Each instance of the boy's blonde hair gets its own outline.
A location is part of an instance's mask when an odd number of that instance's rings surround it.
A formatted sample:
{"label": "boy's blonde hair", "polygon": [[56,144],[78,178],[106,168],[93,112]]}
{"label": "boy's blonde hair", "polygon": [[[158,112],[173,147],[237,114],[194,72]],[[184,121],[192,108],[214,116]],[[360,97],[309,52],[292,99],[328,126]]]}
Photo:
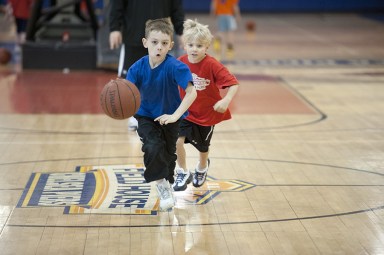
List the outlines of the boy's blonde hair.
{"label": "boy's blonde hair", "polygon": [[145,37],[148,38],[150,32],[155,31],[159,31],[170,36],[172,41],[173,41],[174,30],[172,22],[171,22],[170,18],[163,18],[159,19],[149,20],[146,22],[145,33]]}
{"label": "boy's blonde hair", "polygon": [[210,45],[213,38],[213,37],[208,27],[208,25],[204,25],[200,23],[196,20],[187,19],[183,24],[184,28],[183,33],[183,41],[184,43],[188,43],[193,41],[197,41],[207,46],[209,46]]}

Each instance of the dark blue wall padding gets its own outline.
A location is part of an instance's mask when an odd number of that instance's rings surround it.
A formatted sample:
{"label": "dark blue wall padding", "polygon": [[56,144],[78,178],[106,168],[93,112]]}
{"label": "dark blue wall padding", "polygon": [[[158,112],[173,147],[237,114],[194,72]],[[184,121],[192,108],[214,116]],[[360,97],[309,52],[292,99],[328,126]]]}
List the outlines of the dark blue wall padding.
{"label": "dark blue wall padding", "polygon": [[[240,0],[240,8],[242,12],[345,12],[380,11],[384,11],[384,0]],[[183,0],[184,8],[186,12],[209,12],[211,0]]]}

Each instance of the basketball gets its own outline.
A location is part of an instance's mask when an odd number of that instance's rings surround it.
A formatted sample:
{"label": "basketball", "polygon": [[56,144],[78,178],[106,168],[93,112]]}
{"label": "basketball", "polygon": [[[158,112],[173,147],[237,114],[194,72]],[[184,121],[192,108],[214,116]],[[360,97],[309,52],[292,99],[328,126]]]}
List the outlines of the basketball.
{"label": "basketball", "polygon": [[5,48],[0,48],[0,63],[1,65],[5,65],[9,63],[11,59],[11,54],[9,50]]}
{"label": "basketball", "polygon": [[101,93],[100,98],[100,103],[103,110],[105,114],[114,119],[123,120],[121,119],[126,119],[132,116],[136,113],[140,106],[141,100],[139,91],[135,85],[127,80],[118,78],[119,79],[112,80],[105,85]]}
{"label": "basketball", "polygon": [[252,32],[256,30],[256,23],[253,21],[247,21],[246,24],[246,29],[248,32]]}

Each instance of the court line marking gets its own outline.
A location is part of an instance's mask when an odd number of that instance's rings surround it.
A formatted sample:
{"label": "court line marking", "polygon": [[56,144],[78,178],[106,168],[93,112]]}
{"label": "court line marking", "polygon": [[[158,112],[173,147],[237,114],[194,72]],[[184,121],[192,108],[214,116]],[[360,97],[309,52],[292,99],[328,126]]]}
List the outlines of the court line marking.
{"label": "court line marking", "polygon": [[246,224],[254,224],[273,223],[280,222],[308,220],[327,218],[344,216],[376,211],[384,209],[384,205],[378,207],[360,210],[341,213],[323,215],[302,217],[296,218],[289,218],[269,220],[242,221],[238,222],[223,222],[201,223],[191,223],[189,224],[185,223],[181,224],[177,222],[176,224],[163,224],[141,225],[112,225],[108,226],[92,225],[87,225],[77,226],[69,225],[67,226],[63,225],[59,225],[23,224],[6,224],[5,228],[6,227],[13,227],[44,228],[142,228],[165,227],[172,227],[176,226],[178,227],[209,226],[233,225]]}

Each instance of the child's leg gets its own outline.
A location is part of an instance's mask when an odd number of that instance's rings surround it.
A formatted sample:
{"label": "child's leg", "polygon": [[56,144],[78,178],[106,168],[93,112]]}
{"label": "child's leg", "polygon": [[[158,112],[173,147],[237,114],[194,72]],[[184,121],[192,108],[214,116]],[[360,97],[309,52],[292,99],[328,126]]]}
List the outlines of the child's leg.
{"label": "child's leg", "polygon": [[175,144],[177,139],[178,123],[173,123],[164,127],[151,119],[136,115],[139,124],[137,132],[143,144],[141,149],[144,153],[144,163],[146,168],[144,172],[144,177],[147,182],[156,181],[156,186],[160,200],[159,209],[165,211],[173,207],[175,203],[174,200],[169,182],[171,177],[173,178],[173,170],[176,164],[176,148]]}
{"label": "child's leg", "polygon": [[198,169],[196,170],[203,170],[207,168],[208,167],[208,163],[209,151],[207,152],[200,152],[199,155],[199,162],[197,166]]}
{"label": "child's leg", "polygon": [[200,187],[204,184],[206,179],[209,166],[209,148],[211,139],[213,134],[214,126],[199,126],[198,129],[198,133],[197,131],[198,137],[199,138],[195,137],[197,142],[194,144],[196,148],[199,152],[199,161],[195,169],[194,175],[193,178],[193,186],[196,187]]}
{"label": "child's leg", "polygon": [[226,49],[225,45],[226,40],[225,36],[227,28],[225,15],[218,15],[217,20],[218,31],[217,31],[214,42],[213,47],[216,55],[215,57],[220,61],[225,60],[225,56],[224,54]]}
{"label": "child's leg", "polygon": [[208,158],[209,153],[208,151],[206,152],[201,152],[200,150],[199,157],[199,161],[196,167],[195,172],[193,178],[193,186],[196,187],[200,187],[205,183],[209,166],[209,156]]}
{"label": "child's leg", "polygon": [[176,164],[177,160],[176,147],[178,138],[179,130],[179,120],[178,122],[165,125],[161,126],[163,130],[164,137],[166,141],[166,150],[165,157],[168,162],[168,175],[166,178],[172,185],[174,182],[174,177]]}
{"label": "child's leg", "polygon": [[234,31],[228,31],[227,34],[227,50],[234,50]]}
{"label": "child's leg", "polygon": [[195,124],[186,120],[182,120],[179,126],[179,137],[176,143],[177,163],[179,167],[175,170],[176,175],[175,176],[175,181],[172,187],[174,191],[183,191],[187,189],[187,185],[191,182],[193,177],[187,167],[186,158],[186,153],[184,145],[186,142],[189,143],[193,140],[193,126],[197,124]]}
{"label": "child's leg", "polygon": [[227,43],[226,56],[229,60],[233,60],[234,58],[234,31],[228,31],[227,34]]}
{"label": "child's leg", "polygon": [[173,197],[171,188],[168,182],[163,178],[164,179],[157,180],[156,182],[156,186],[157,190],[160,200],[159,209],[162,211],[167,211],[167,210],[172,208],[175,204],[174,198]]}
{"label": "child's leg", "polygon": [[213,41],[213,47],[215,55],[216,58],[220,59],[221,55],[221,50],[222,46],[221,48],[222,40],[222,34],[219,32],[218,32]]}
{"label": "child's leg", "polygon": [[185,170],[187,170],[186,157],[186,152],[184,147],[185,137],[179,137],[176,144],[176,145],[177,163],[179,167]]}
{"label": "child's leg", "polygon": [[221,42],[222,46],[220,50],[220,59],[221,61],[225,61],[226,59],[226,53],[227,49],[226,45],[228,44],[228,39],[227,32],[222,32],[222,37],[220,38],[222,38]]}
{"label": "child's leg", "polygon": [[186,137],[179,137],[176,144],[177,163],[179,167],[176,171],[175,181],[172,187],[174,191],[184,191],[187,187],[187,186],[192,180],[192,176],[188,169],[187,170],[186,157],[186,152],[184,146],[184,144]]}
{"label": "child's leg", "polygon": [[142,142],[142,150],[144,153],[144,164],[146,168],[144,175],[145,180],[149,182],[165,178],[167,181],[173,175],[173,171],[176,164],[176,144],[178,129],[178,123],[173,123],[162,127],[159,123],[148,118],[135,115],[139,123],[137,132]]}

